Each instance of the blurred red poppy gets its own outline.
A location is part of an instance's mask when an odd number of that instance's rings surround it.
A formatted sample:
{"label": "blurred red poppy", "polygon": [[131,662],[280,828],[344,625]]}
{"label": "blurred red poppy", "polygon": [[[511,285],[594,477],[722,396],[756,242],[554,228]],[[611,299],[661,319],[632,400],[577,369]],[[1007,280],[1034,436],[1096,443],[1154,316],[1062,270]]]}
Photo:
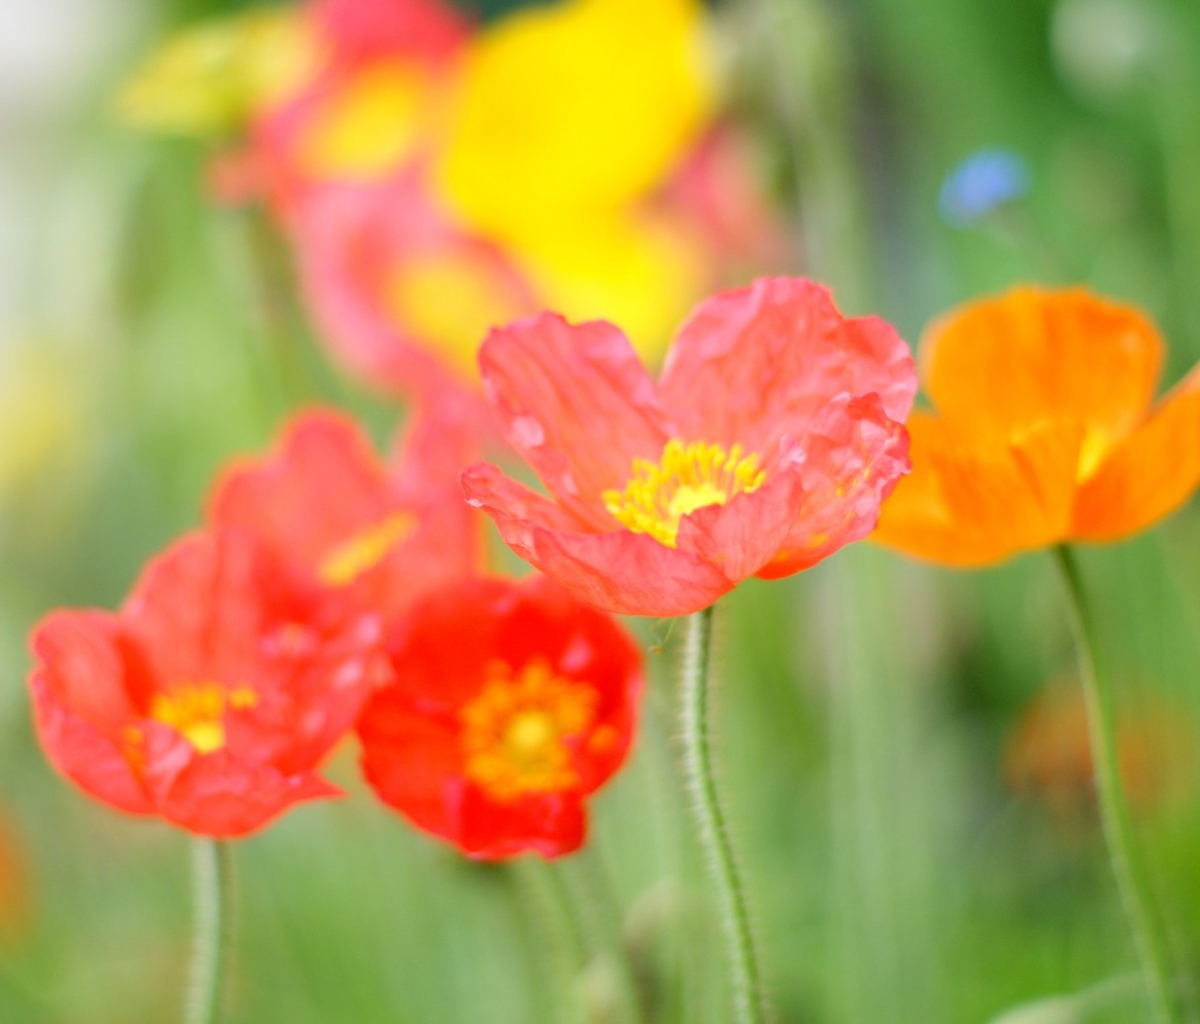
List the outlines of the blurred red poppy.
{"label": "blurred red poppy", "polygon": [[254,831],[299,801],[339,795],[339,791],[314,771],[321,760],[349,729],[370,692],[387,676],[380,652],[381,622],[320,588],[296,589],[264,548],[244,533],[191,534],[151,562],[121,611],[59,610],[44,618],[31,637],[36,663],[30,677],[38,735],[52,764],[91,796],[132,814],[159,816],[193,833],[229,838]]}
{"label": "blurred red poppy", "polygon": [[625,614],[671,616],[703,610],[749,575],[775,579],[806,568],[874,529],[881,504],[908,468],[906,419],[917,385],[913,359],[893,328],[878,318],[844,319],[826,289],[804,279],[776,278],[717,295],[699,306],[682,328],[655,383],[619,330],[603,321],[574,325],[548,313],[491,332],[479,355],[485,387],[510,439],[553,496],[549,500],[482,462],[463,474],[468,500],[490,513],[510,548],[594,606]]}
{"label": "blurred red poppy", "polygon": [[455,421],[453,409],[420,413],[392,467],[377,458],[366,435],[354,420],[334,411],[311,411],[298,415],[285,426],[274,453],[264,458],[243,460],[228,468],[213,490],[209,518],[215,526],[234,526],[254,534],[305,581],[330,587],[381,615],[386,623],[395,619],[419,592],[475,571],[482,556],[482,520],[464,501],[457,474],[472,459],[473,443],[470,429]]}
{"label": "blurred red poppy", "polygon": [[631,743],[643,680],[640,652],[631,637],[607,616],[580,604],[550,580],[537,576],[521,581],[475,578],[423,598],[389,643],[396,680],[373,695],[358,724],[365,776],[381,798],[421,828],[452,842],[473,858],[500,859],[531,850],[549,858],[572,852],[584,842],[586,827],[584,801],[621,767]]}

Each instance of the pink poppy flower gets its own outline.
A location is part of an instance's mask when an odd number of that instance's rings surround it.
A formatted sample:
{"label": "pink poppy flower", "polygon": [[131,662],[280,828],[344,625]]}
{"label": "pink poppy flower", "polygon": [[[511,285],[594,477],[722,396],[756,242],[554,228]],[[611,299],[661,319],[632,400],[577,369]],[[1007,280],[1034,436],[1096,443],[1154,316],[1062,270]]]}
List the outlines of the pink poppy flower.
{"label": "pink poppy flower", "polygon": [[512,444],[542,479],[548,498],[480,462],[462,476],[468,501],[490,513],[512,550],[594,606],[626,615],[672,616],[701,611],[750,575],[773,579],[808,568],[849,542],[866,537],[876,524],[881,503],[908,469],[906,419],[918,384],[911,354],[892,327],[877,318],[843,318],[826,289],[805,279],[768,278],[704,301],[682,327],[655,383],[620,330],[602,321],[575,325],[546,313],[491,332],[479,355],[484,386]]}

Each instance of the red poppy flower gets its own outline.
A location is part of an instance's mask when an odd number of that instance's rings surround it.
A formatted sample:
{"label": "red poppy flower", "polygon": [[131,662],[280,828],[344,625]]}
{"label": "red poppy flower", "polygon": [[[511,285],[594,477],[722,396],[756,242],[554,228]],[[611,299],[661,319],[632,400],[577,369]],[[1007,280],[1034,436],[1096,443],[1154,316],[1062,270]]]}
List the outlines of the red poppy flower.
{"label": "red poppy flower", "polygon": [[808,567],[874,528],[881,503],[907,468],[907,435],[902,425],[917,386],[913,360],[893,328],[878,319],[844,319],[825,289],[806,280],[777,278],[718,295],[702,304],[680,331],[656,385],[617,328],[599,321],[575,326],[549,313],[492,332],[481,350],[480,363],[487,391],[515,446],[553,495],[549,500],[481,462],[463,475],[469,502],[488,511],[511,548],[594,606],[626,614],[673,616],[702,610],[747,576],[781,577]]}
{"label": "red poppy flower", "polygon": [[216,526],[234,526],[254,534],[305,580],[337,589],[392,622],[420,591],[473,572],[482,556],[481,521],[463,500],[457,470],[471,459],[472,435],[451,420],[455,410],[428,410],[419,416],[394,469],[379,460],[359,426],[349,417],[330,411],[312,411],[296,416],[284,429],[275,452],[266,458],[238,462],[225,472],[213,491],[209,519]]}
{"label": "red poppy flower", "polygon": [[120,612],[62,610],[52,613],[35,628],[31,642],[37,663],[30,677],[37,729],[50,761],[91,796],[129,813],[159,816],[193,833],[229,838],[256,830],[298,801],[340,795],[337,789],[314,772],[319,762],[348,730],[385,669],[378,651],[381,625],[376,616],[356,612],[321,590],[300,591],[290,586],[266,551],[243,534],[191,535],[152,561]]}
{"label": "red poppy flower", "polygon": [[633,640],[610,618],[577,602],[545,577],[522,580],[472,579],[426,596],[403,622],[390,644],[395,682],[375,693],[358,722],[364,774],[379,796],[421,828],[451,841],[473,858],[497,859],[532,850],[553,858],[580,847],[586,828],[584,800],[620,768],[630,746],[643,679],[640,654]]}

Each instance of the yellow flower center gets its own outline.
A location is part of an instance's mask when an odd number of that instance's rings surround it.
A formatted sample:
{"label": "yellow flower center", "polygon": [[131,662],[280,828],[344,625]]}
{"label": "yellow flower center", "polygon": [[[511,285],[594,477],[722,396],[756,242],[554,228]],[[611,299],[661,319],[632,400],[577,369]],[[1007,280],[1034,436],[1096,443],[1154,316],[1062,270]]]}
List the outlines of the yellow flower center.
{"label": "yellow flower center", "polygon": [[169,693],[156,693],[151,703],[150,717],[174,728],[200,753],[210,753],[224,746],[226,737],[224,719],[226,709],[240,710],[254,707],[258,700],[257,694],[246,685],[228,689],[217,682],[183,683]]}
{"label": "yellow flower center", "polygon": [[635,458],[632,467],[632,474],[623,491],[605,491],[602,497],[609,512],[632,532],[649,534],[667,547],[675,547],[681,517],[710,505],[723,505],[736,494],[755,492],[767,477],[760,468],[757,454],[743,456],[741,446],[736,444],[728,452],[719,445],[696,442],[687,445],[673,438],[666,444],[658,464]]}
{"label": "yellow flower center", "polygon": [[479,695],[461,710],[462,746],[465,757],[465,775],[498,801],[509,802],[529,793],[555,792],[575,786],[579,781],[569,740],[582,734],[593,724],[598,694],[588,685],[557,676],[543,659],[527,663],[514,678],[511,667],[499,661],[489,667],[488,680]]}
{"label": "yellow flower center", "polygon": [[416,516],[407,512],[401,512],[389,516],[379,523],[355,535],[329,552],[322,560],[318,568],[318,574],[321,580],[329,586],[338,587],[350,584],[360,576],[380,563],[392,549],[411,536],[417,526]]}

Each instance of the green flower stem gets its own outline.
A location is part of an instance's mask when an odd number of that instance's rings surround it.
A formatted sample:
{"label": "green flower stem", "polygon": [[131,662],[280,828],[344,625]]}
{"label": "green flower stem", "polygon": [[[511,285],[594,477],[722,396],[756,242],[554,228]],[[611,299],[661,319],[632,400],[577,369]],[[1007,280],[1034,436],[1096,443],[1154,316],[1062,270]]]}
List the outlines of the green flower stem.
{"label": "green flower stem", "polygon": [[1136,842],[1120,777],[1113,698],[1099,661],[1094,624],[1083,590],[1077,564],[1070,549],[1062,545],[1053,552],[1062,581],[1075,643],[1085,700],[1096,790],[1103,830],[1119,892],[1135,945],[1156,1024],[1178,1024],[1182,1020],[1172,981],[1166,940]]}
{"label": "green flower stem", "polygon": [[729,827],[721,804],[714,771],[710,729],[712,687],[710,675],[714,606],[689,616],[681,694],[681,717],[684,769],[698,837],[716,894],[725,938],[736,1024],[765,1024],[769,1018],[749,916],[746,893],[737,868]]}
{"label": "green flower stem", "polygon": [[232,952],[233,898],[231,849],[227,843],[209,838],[196,838],[193,849],[194,898],[195,902],[194,938],[188,991],[184,1015],[185,1024],[219,1024],[224,1019],[226,996]]}

